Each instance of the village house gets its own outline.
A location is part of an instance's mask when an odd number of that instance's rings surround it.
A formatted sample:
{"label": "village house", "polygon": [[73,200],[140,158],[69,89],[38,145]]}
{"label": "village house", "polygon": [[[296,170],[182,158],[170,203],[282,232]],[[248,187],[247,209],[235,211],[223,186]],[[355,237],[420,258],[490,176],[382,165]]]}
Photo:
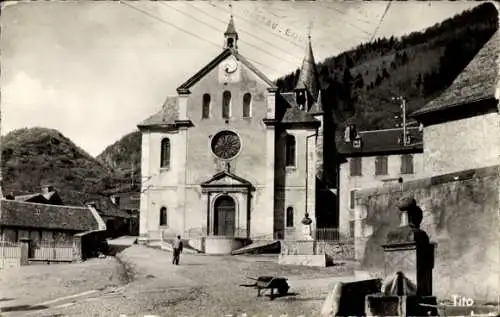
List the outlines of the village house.
{"label": "village house", "polygon": [[497,86],[498,70],[499,35],[497,30],[488,42],[487,42],[453,82],[442,94],[411,115],[424,125],[424,162],[427,173],[435,175],[491,166],[498,165],[498,156],[500,152],[498,106]]}
{"label": "village house", "polygon": [[51,185],[47,184],[41,186],[41,193],[36,193],[24,195],[19,195],[14,197],[15,200],[20,201],[36,203],[48,204],[55,205],[63,205],[63,202],[56,189]]}
{"label": "village house", "polygon": [[65,206],[25,202],[6,199],[0,200],[0,240],[10,242],[17,242],[23,239],[29,239],[35,243],[39,243],[43,242],[61,244],[71,244],[73,240],[73,235],[77,233],[94,230],[103,229],[105,225],[100,216],[90,208],[86,207]]}
{"label": "village house", "polygon": [[109,197],[113,204],[122,211],[126,212],[130,218],[129,217],[128,222],[129,228],[127,234],[134,236],[139,236],[139,221],[140,199],[140,193],[132,192],[128,192],[126,193],[115,193]]}
{"label": "village house", "polygon": [[280,93],[275,84],[242,55],[238,48],[238,37],[232,16],[226,30],[223,50],[219,55],[177,89],[177,96],[167,98],[161,110],[138,125],[142,135],[142,183],[140,207],[140,242],[145,243],[167,236],[205,236],[207,251],[211,245],[219,252],[231,252],[250,239],[270,240],[275,239],[294,239],[302,235],[301,221],[307,213],[312,221],[312,232],[316,228],[335,228],[338,222],[336,192],[336,165],[334,159],[335,147],[332,117],[332,105],[322,102],[320,83],[309,38],[296,89],[292,92]]}
{"label": "village house", "polygon": [[83,208],[91,208],[95,209],[106,224],[107,235],[111,237],[116,237],[122,235],[130,235],[131,219],[138,218],[126,210],[122,210],[119,205],[115,203],[115,199],[103,196],[80,193],[69,190],[62,190],[60,195],[54,186],[46,184],[41,186],[41,192],[30,194],[14,196],[13,198],[15,201],[62,206],[73,207],[77,206],[73,206],[65,205],[61,196],[70,198],[72,201],[81,202],[77,204]]}
{"label": "village house", "polygon": [[353,237],[355,224],[354,216],[356,191],[361,189],[377,187],[397,183],[403,185],[405,181],[411,180],[422,176],[424,171],[422,133],[418,127],[408,127],[406,131],[406,144],[403,140],[404,134],[402,128],[354,132],[347,130],[352,136],[348,135],[338,143],[338,150],[344,161],[340,164],[339,180],[340,218],[340,235]]}
{"label": "village house", "polygon": [[498,227],[499,191],[499,170],[500,136],[498,98],[498,82],[499,34],[497,30],[470,62],[443,93],[414,113],[412,117],[423,124],[423,174],[416,179],[405,182],[404,193],[398,186],[378,187],[359,190],[356,194],[355,216],[356,220],[355,241],[356,258],[362,269],[371,272],[380,272],[384,270],[384,252],[381,245],[385,244],[388,230],[401,224],[397,203],[401,194],[412,195],[423,212],[422,229],[426,231],[433,242],[437,243],[435,268],[437,279],[434,284],[436,296],[448,298],[459,292],[462,296],[494,302],[500,289],[498,266],[500,239]]}
{"label": "village house", "polygon": [[133,218],[127,211],[123,210],[111,199],[107,197],[101,196],[93,195],[92,199],[85,202],[85,204],[91,208],[95,209],[106,224],[107,236],[112,237],[116,237],[124,235],[130,235],[130,219]]}

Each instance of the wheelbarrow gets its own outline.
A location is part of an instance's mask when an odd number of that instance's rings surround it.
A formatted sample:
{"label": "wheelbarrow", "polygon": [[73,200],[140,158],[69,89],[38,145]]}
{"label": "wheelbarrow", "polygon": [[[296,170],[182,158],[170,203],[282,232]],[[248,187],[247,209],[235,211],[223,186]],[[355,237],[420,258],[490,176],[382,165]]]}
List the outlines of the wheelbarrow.
{"label": "wheelbarrow", "polygon": [[257,278],[247,277],[250,279],[256,281],[254,284],[244,285],[240,286],[252,287],[257,288],[257,297],[261,297],[261,290],[270,289],[270,295],[271,301],[275,296],[274,290],[276,289],[278,295],[283,296],[287,294],[290,287],[287,282],[287,279],[282,277],[265,276],[261,276]]}

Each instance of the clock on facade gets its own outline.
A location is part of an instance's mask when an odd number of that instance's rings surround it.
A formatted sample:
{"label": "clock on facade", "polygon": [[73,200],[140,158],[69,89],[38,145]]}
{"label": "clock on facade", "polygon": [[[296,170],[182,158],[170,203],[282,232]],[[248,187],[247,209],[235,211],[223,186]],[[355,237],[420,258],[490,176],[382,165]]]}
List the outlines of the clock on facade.
{"label": "clock on facade", "polygon": [[239,136],[235,133],[231,131],[221,131],[215,135],[212,139],[211,143],[211,147],[212,151],[218,158],[227,160],[235,157],[239,152],[241,148],[241,142]]}
{"label": "clock on facade", "polygon": [[233,58],[229,58],[224,62],[223,67],[224,71],[227,73],[231,73],[235,72],[238,66],[238,65],[237,61]]}

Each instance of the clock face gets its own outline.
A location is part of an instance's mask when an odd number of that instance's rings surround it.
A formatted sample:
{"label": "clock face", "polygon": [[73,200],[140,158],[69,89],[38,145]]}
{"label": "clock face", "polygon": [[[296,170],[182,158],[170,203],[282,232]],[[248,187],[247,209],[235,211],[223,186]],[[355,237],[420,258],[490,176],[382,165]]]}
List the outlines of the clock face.
{"label": "clock face", "polygon": [[223,66],[223,68],[226,73],[231,73],[235,72],[238,66],[238,65],[237,61],[234,58],[230,58],[226,60],[222,66]]}
{"label": "clock face", "polygon": [[241,148],[241,142],[239,136],[235,133],[231,131],[221,131],[215,135],[212,139],[211,143],[211,147],[212,151],[218,158],[226,160],[234,158],[239,152]]}

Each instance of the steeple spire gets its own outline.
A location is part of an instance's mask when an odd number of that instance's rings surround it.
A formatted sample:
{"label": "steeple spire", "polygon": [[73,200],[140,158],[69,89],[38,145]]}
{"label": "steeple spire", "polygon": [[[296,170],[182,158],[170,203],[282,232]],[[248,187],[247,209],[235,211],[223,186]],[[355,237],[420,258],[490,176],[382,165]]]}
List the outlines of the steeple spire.
{"label": "steeple spire", "polygon": [[[318,100],[318,95],[320,87],[319,78],[312,50],[310,31],[308,37],[308,43],[306,49],[305,54],[297,83],[295,89],[297,95],[306,95],[308,100],[306,102],[308,107]],[[306,110],[308,110],[306,106]]]}
{"label": "steeple spire", "polygon": [[237,49],[237,45],[238,35],[235,28],[234,23],[232,12],[232,5],[230,4],[231,11],[230,20],[228,24],[227,28],[224,34],[225,38],[225,44],[224,48],[230,48]]}

